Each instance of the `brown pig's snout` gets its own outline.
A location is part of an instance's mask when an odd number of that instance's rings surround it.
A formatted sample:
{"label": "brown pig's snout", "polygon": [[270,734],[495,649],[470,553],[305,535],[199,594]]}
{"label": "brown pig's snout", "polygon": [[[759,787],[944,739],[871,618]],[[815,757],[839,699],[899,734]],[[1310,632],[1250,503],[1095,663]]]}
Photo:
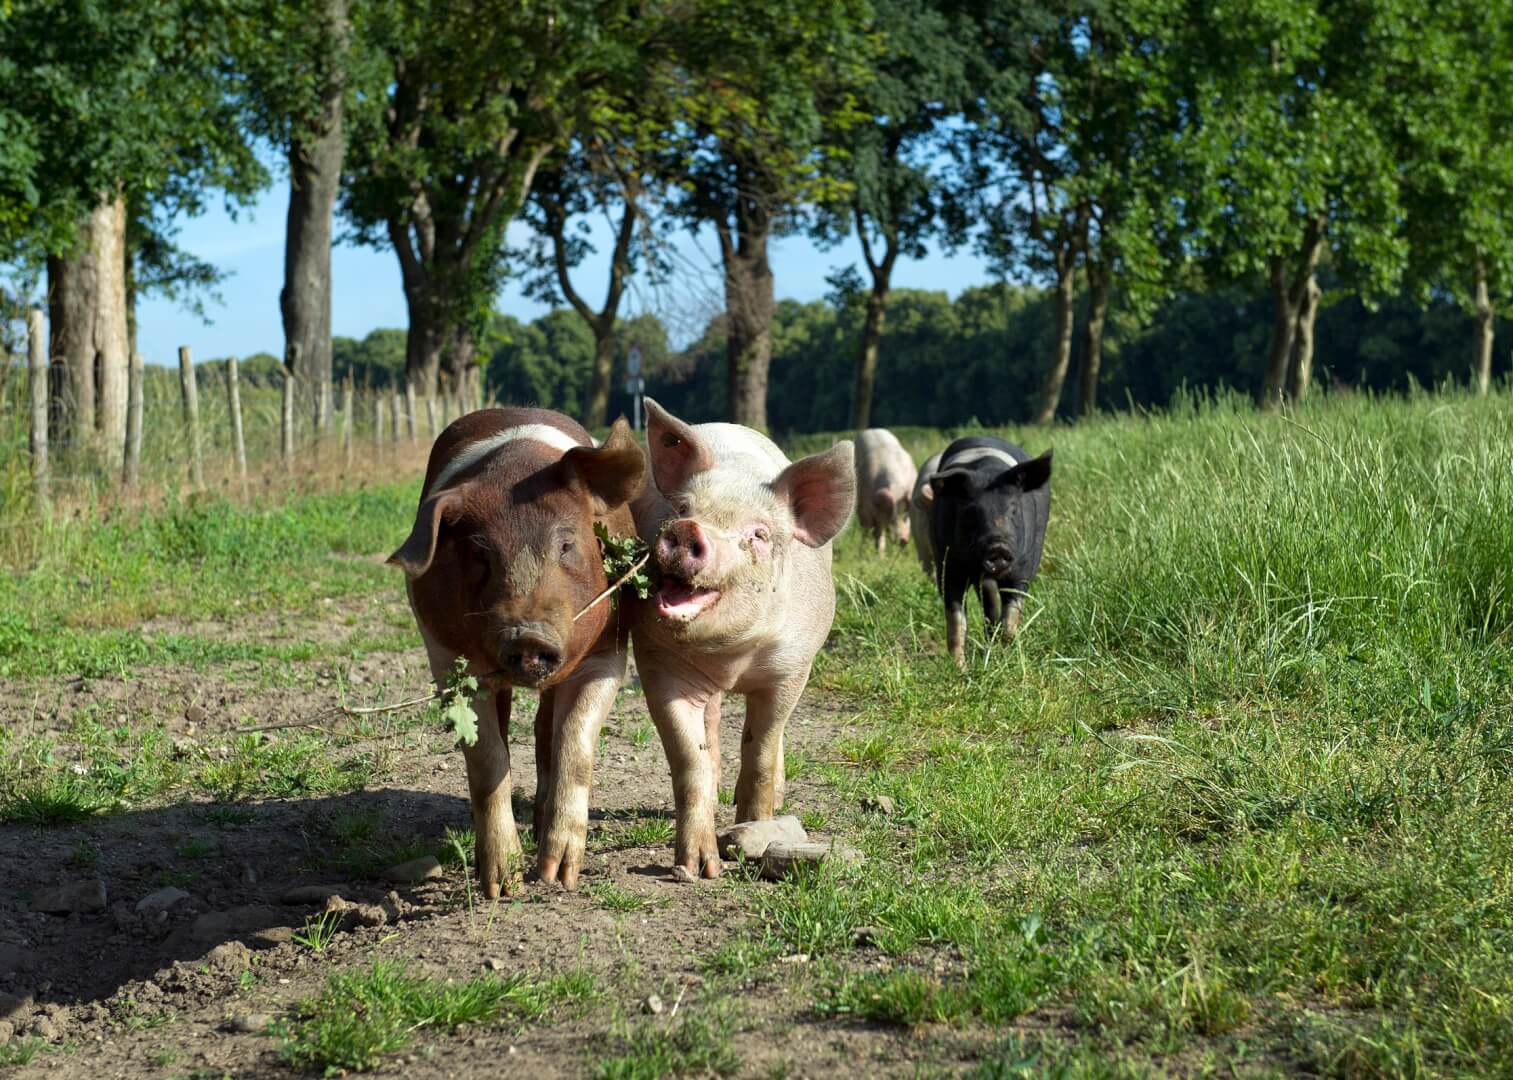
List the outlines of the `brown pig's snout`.
{"label": "brown pig's snout", "polygon": [[562,666],[565,650],[558,634],[538,622],[508,626],[501,632],[499,642],[499,660],[506,677],[533,683],[541,682],[555,673]]}
{"label": "brown pig's snout", "polygon": [[657,540],[656,551],[658,562],[663,571],[679,575],[685,579],[692,579],[708,565],[710,557],[710,544],[698,522],[688,519],[683,519],[674,522],[665,529]]}

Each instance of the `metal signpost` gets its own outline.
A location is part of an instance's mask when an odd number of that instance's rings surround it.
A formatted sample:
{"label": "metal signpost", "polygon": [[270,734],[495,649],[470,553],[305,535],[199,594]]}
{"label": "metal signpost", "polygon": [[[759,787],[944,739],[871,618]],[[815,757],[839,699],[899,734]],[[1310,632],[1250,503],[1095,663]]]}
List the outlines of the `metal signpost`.
{"label": "metal signpost", "polygon": [[626,360],[627,379],[625,385],[625,391],[633,397],[633,430],[641,431],[642,398],[646,384],[641,376],[641,352],[638,345],[631,345],[627,353]]}

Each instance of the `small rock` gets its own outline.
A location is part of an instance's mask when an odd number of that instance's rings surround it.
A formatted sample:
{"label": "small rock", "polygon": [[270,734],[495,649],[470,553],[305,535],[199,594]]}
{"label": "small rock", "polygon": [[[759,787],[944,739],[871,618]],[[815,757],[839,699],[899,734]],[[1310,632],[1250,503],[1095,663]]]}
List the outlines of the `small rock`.
{"label": "small rock", "polygon": [[684,866],[679,864],[673,866],[671,874],[671,879],[677,882],[685,884],[693,884],[698,882],[699,878]]}
{"label": "small rock", "polygon": [[33,910],[55,914],[65,914],[100,911],[106,908],[106,889],[103,880],[93,879],[68,883],[39,890],[34,894],[32,902]]}
{"label": "small rock", "polygon": [[0,1021],[0,1047],[7,1045],[13,1037],[15,1029],[13,1024],[9,1021]]}
{"label": "small rock", "polygon": [[351,686],[361,686],[367,681],[364,675],[360,671],[352,670],[347,677],[347,683]]}
{"label": "small rock", "polygon": [[288,905],[323,904],[332,896],[339,897],[344,891],[348,891],[348,885],[308,885],[295,887],[285,891],[280,898],[281,903]]}
{"label": "small rock", "polygon": [[493,972],[499,972],[505,970],[506,966],[504,961],[496,957],[491,957],[484,960],[483,965],[486,970]]}
{"label": "small rock", "polygon": [[432,856],[422,856],[422,857],[388,868],[381,875],[384,880],[398,884],[416,884],[422,881],[441,878],[443,873],[439,860]]}
{"label": "small rock", "polygon": [[870,926],[860,926],[852,928],[851,933],[854,944],[859,947],[875,946],[883,936],[885,932],[881,927]]}
{"label": "small rock", "polygon": [[660,1015],[664,1010],[664,1004],[661,998],[655,994],[650,994],[642,1001],[642,1008],[644,1012],[654,1015]]}
{"label": "small rock", "polygon": [[62,1033],[58,1025],[50,1017],[42,1016],[33,1021],[28,1030],[31,1036],[50,1042],[60,1039]]}
{"label": "small rock", "polygon": [[135,906],[135,910],[138,914],[147,915],[155,915],[159,913],[165,913],[177,903],[190,898],[190,894],[173,886],[167,886],[143,897]]}
{"label": "small rock", "polygon": [[240,941],[227,941],[215,947],[205,954],[204,962],[213,969],[223,971],[238,972],[247,968],[250,964],[251,950]]}
{"label": "small rock", "polygon": [[864,811],[877,813],[887,816],[893,816],[895,812],[895,805],[893,799],[886,795],[872,795],[864,798],[860,804]]}
{"label": "small rock", "polygon": [[197,747],[193,739],[183,736],[174,736],[170,744],[173,755],[182,758],[191,756]]}
{"label": "small rock", "polygon": [[244,937],[252,937],[263,932],[263,928],[279,926],[282,917],[276,908],[258,905],[246,905],[224,911],[210,912],[200,916],[189,926],[179,928],[171,939],[175,948],[179,943],[190,942],[198,944]]}
{"label": "small rock", "polygon": [[770,845],[776,843],[804,843],[808,838],[798,818],[792,814],[766,820],[743,822],[721,831],[717,836],[718,849],[722,858],[733,859],[739,856],[749,860],[760,859]]}
{"label": "small rock", "polygon": [[188,723],[197,725],[206,722],[208,715],[205,709],[197,704],[191,704],[184,710],[184,718]]}
{"label": "small rock", "polygon": [[18,995],[6,993],[0,993],[0,1019],[9,1018],[18,1018],[30,1012],[34,1000],[28,995]]}
{"label": "small rock", "polygon": [[238,1014],[230,1018],[224,1025],[224,1029],[230,1032],[250,1034],[262,1032],[270,1026],[272,1018],[265,1014],[248,1013],[250,1014]]}
{"label": "small rock", "polygon": [[861,853],[854,848],[840,843],[805,842],[796,844],[778,843],[769,846],[762,858],[761,876],[769,880],[779,880],[788,876],[801,866],[815,866],[828,859],[835,859],[851,865],[861,861]]}
{"label": "small rock", "polygon": [[349,907],[346,920],[349,925],[361,927],[380,927],[386,925],[388,921],[388,914],[382,906],[371,904],[354,904]]}

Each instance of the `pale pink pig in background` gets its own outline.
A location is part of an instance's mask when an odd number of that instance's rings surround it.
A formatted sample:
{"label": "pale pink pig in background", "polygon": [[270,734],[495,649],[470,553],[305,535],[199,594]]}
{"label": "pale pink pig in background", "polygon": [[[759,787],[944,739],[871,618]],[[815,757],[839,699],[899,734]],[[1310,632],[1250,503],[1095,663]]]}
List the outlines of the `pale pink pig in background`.
{"label": "pale pink pig in background", "polygon": [[856,439],[857,512],[860,525],[873,536],[879,553],[884,552],[889,533],[901,544],[907,545],[910,537],[909,505],[916,478],[916,469],[912,458],[892,432],[874,427],[861,432]]}
{"label": "pale pink pig in background", "polygon": [[771,818],[784,797],[783,730],[806,685],[814,657],[826,640],[835,609],[830,540],[845,526],[856,500],[853,448],[849,441],[792,464],[770,440],[750,428],[722,423],[687,425],[647,399],[647,433],[653,482],[632,506],[639,534],[651,547],[661,585],[649,601],[638,604],[632,637],[638,672],[672,772],[676,812],[675,866],[694,876],[717,877],[720,867],[715,831],[719,760],[718,726],[722,695],[736,691],[747,698],[741,765],[735,796],[737,822]]}

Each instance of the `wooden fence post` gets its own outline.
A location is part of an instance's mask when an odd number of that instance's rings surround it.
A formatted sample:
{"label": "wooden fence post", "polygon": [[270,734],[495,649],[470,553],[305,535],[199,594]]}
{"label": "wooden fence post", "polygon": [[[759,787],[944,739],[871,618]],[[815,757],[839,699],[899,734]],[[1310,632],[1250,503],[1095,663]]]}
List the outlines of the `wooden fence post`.
{"label": "wooden fence post", "polygon": [[392,441],[396,443],[400,442],[402,421],[403,400],[398,390],[392,390],[391,395],[391,405]]}
{"label": "wooden fence post", "polygon": [[142,443],[144,400],[144,362],[141,353],[134,350],[130,355],[128,371],[128,402],[125,455],[123,465],[123,482],[129,488],[134,488],[139,484],[141,447]]}
{"label": "wooden fence post", "polygon": [[294,455],[295,413],[295,374],[291,369],[285,369],[283,375],[281,433],[281,457],[286,469],[292,467]]}
{"label": "wooden fence post", "polygon": [[373,440],[377,459],[381,461],[383,456],[382,452],[384,427],[383,418],[384,409],[383,404],[383,395],[381,391],[375,391],[373,398]]}
{"label": "wooden fence post", "polygon": [[31,412],[30,425],[30,451],[35,497],[39,507],[45,511],[50,506],[50,485],[48,443],[48,363],[42,311],[35,307],[28,310],[27,319],[29,346],[29,383]]}
{"label": "wooden fence post", "polygon": [[228,400],[232,432],[233,450],[235,463],[240,481],[245,489],[247,480],[247,466],[242,415],[241,411],[239,391],[239,366],[236,356],[230,356],[227,362],[227,380]]}
{"label": "wooden fence post", "polygon": [[191,352],[189,346],[179,346],[179,359],[182,403],[185,423],[189,433],[191,456],[191,476],[194,487],[201,490],[204,486],[200,439],[197,386],[191,358]]}
{"label": "wooden fence post", "polygon": [[352,378],[350,374],[343,385],[342,402],[342,428],[341,432],[342,446],[346,466],[350,467],[353,460],[353,418],[354,394]]}
{"label": "wooden fence post", "polygon": [[436,399],[433,393],[427,391],[425,403],[430,436],[433,442],[439,434],[437,419]]}
{"label": "wooden fence post", "polygon": [[318,390],[316,436],[317,440],[330,434],[331,425],[332,389],[330,379],[322,379],[319,385]]}
{"label": "wooden fence post", "polygon": [[412,444],[417,443],[416,416],[416,394],[414,385],[412,381],[406,380],[404,391],[406,408],[406,416],[409,439]]}

